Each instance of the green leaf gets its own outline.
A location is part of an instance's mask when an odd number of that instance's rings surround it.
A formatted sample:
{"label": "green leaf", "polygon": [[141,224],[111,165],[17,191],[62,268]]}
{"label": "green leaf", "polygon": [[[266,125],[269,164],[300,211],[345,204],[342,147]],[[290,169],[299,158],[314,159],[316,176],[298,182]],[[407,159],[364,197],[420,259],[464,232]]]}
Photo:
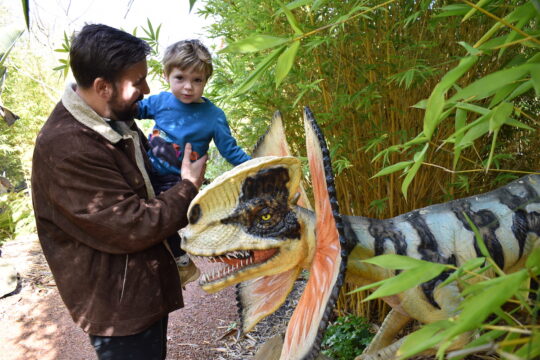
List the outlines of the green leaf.
{"label": "green leaf", "polygon": [[536,247],[528,257],[526,261],[526,266],[530,271],[536,275],[540,274],[540,247]]}
{"label": "green leaf", "polygon": [[491,95],[501,88],[509,84],[522,78],[530,70],[531,64],[525,64],[517,67],[501,70],[485,76],[459,91],[449,99],[449,102],[455,102],[460,100],[473,98],[476,100],[482,99]]}
{"label": "green leaf", "polygon": [[477,139],[483,136],[489,132],[489,117],[490,113],[489,113],[481,117],[471,124],[475,125],[468,127],[470,126],[463,127],[469,129],[458,144],[456,142],[456,146],[462,149],[471,145]]}
{"label": "green leaf", "polygon": [[535,90],[536,96],[540,96],[540,72],[538,71],[531,71],[531,79]]}
{"label": "green leaf", "polygon": [[401,270],[405,270],[415,268],[419,266],[423,266],[427,264],[433,264],[433,263],[405,256],[394,254],[386,254],[363,260],[362,262],[371,264],[376,265],[382,267],[386,269]]}
{"label": "green leaf", "polygon": [[289,39],[266,35],[255,35],[250,37],[237,41],[227,46],[227,47],[220,51],[222,53],[232,52],[233,53],[246,53],[255,52],[275,47],[283,44],[289,41]]}
{"label": "green leaf", "polygon": [[[457,133],[460,130],[465,126],[467,117],[467,112],[461,108],[457,107],[459,108],[456,108],[455,123],[455,129]],[[453,168],[455,171],[461,153],[461,149],[454,145],[454,151]],[[455,138],[455,142],[458,143],[460,142],[463,136],[458,134]]]}
{"label": "green leaf", "polygon": [[295,41],[280,55],[277,61],[276,68],[275,77],[276,87],[277,89],[283,80],[287,75],[291,69],[293,65],[296,55],[300,45],[300,41]]}
{"label": "green leaf", "polygon": [[512,274],[501,277],[499,282],[483,291],[479,292],[473,296],[466,298],[460,305],[462,312],[459,314],[454,327],[450,328],[445,334],[448,339],[452,338],[467,331],[478,328],[483,323],[486,318],[503,304],[519,290],[523,282],[527,277],[527,271],[519,271]]}
{"label": "green leaf", "polygon": [[483,54],[483,52],[474,47],[467,43],[463,41],[458,42],[458,44],[465,48],[469,54],[469,55],[478,56]]}
{"label": "green leaf", "polygon": [[291,26],[296,35],[301,35],[304,33],[303,31],[300,27],[296,19],[289,8],[282,3],[283,2],[278,1],[281,7],[281,9],[285,14],[289,23]]}
{"label": "green leaf", "polygon": [[[510,101],[519,96],[525,93],[530,90],[533,86],[533,81],[532,79],[520,84],[505,100]],[[540,91],[540,79],[537,79],[538,87]],[[533,77],[538,74],[533,73],[532,76]]]}
{"label": "green leaf", "polygon": [[371,178],[374,178],[387,175],[403,169],[413,164],[413,161],[404,161],[397,163],[384,168],[377,173]]}
{"label": "green leaf", "polygon": [[427,105],[427,99],[423,99],[416,103],[416,104],[411,106],[411,107],[421,109],[425,109]]}
{"label": "green leaf", "polygon": [[469,57],[462,58],[457,66],[445,74],[439,83],[435,87],[428,100],[424,118],[424,126],[423,131],[426,137],[431,138],[434,131],[439,122],[440,116],[444,107],[445,102],[444,98],[446,93],[455,82],[478,61],[478,57],[474,56],[467,56]]}
{"label": "green leaf", "polygon": [[[293,10],[299,7],[307,5],[311,5],[313,2],[313,0],[295,0],[285,5],[289,10]],[[276,15],[281,13],[284,10],[280,9],[276,12]]]}
{"label": "green leaf", "polygon": [[509,118],[506,123],[506,125],[512,126],[523,129],[531,131],[534,131],[535,129],[519,121],[512,118]]}
{"label": "green leaf", "polygon": [[488,114],[491,110],[480,106],[468,103],[460,102],[456,103],[457,108],[469,111],[475,112],[482,115]]}
{"label": "green leaf", "polygon": [[513,111],[514,107],[512,103],[504,102],[499,105],[493,109],[489,122],[489,131],[492,132],[500,129],[506,122]]}
{"label": "green leaf", "polygon": [[460,16],[466,14],[470,7],[465,4],[454,4],[452,5],[448,5],[441,8],[441,12],[433,16],[434,18],[445,17],[456,16]]}
{"label": "green leaf", "polygon": [[[477,10],[476,8],[473,8],[463,17],[462,22],[464,22],[472,16]],[[489,3],[494,0],[481,0],[475,5],[480,8],[481,8],[485,5],[489,4]]]}
{"label": "green leaf", "polygon": [[189,7],[189,12],[191,12],[197,0],[189,0],[190,8]]}
{"label": "green leaf", "polygon": [[403,194],[406,199],[407,197],[407,190],[410,184],[414,178],[421,165],[422,165],[425,154],[429,146],[429,143],[426,143],[422,151],[416,153],[414,157],[415,163],[407,173],[406,177],[403,181],[401,188]]}
{"label": "green leaf", "polygon": [[394,295],[403,291],[410,289],[436,277],[446,269],[444,265],[435,263],[425,262],[424,264],[402,272],[395,276],[387,279],[384,282],[379,288],[363,301],[368,301],[377,298]]}
{"label": "green leaf", "polygon": [[23,34],[24,30],[19,29],[14,27],[2,27],[0,30],[0,66],[2,66],[9,53],[21,35]]}
{"label": "green leaf", "polygon": [[250,74],[238,87],[231,96],[235,96],[244,93],[249,90],[268,68],[277,57],[282,53],[285,48],[285,46],[275,49],[275,50],[264,58]]}
{"label": "green leaf", "polygon": [[474,258],[469,260],[462,265],[442,282],[436,287],[441,288],[456,280],[464,274],[482,266],[486,262],[484,257],[479,258]]}
{"label": "green leaf", "polygon": [[434,347],[443,340],[444,330],[448,328],[452,325],[448,320],[440,320],[423,326],[418,330],[406,336],[405,340],[397,352],[396,355],[398,359],[407,359],[421,352]]}
{"label": "green leaf", "polygon": [[30,21],[29,12],[30,9],[29,4],[29,0],[21,0],[22,5],[25,19],[25,24],[26,22],[27,29],[29,29],[29,25]]}

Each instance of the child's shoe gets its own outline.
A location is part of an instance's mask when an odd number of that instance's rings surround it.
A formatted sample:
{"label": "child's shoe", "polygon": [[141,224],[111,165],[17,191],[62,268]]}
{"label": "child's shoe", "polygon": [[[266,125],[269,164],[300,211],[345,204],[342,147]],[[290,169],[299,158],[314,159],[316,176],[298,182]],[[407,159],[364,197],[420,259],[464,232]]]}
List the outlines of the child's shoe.
{"label": "child's shoe", "polygon": [[185,287],[189,283],[197,280],[201,273],[187,254],[183,255],[175,259],[177,264],[180,276],[181,282],[182,287]]}

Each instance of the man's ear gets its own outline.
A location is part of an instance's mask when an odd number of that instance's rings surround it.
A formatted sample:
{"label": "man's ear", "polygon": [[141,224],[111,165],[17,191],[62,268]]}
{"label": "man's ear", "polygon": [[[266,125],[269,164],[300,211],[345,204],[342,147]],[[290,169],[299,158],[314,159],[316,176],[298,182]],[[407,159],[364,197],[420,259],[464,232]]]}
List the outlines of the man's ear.
{"label": "man's ear", "polygon": [[93,87],[97,95],[105,100],[109,100],[112,98],[113,94],[113,86],[111,82],[106,80],[101,77],[99,77],[94,80]]}

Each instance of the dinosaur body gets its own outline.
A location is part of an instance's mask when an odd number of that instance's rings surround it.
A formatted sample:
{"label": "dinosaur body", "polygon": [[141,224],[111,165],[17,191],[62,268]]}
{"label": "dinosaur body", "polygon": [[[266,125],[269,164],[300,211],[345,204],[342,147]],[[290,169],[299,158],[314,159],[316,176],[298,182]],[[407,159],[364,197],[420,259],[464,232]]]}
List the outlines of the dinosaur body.
{"label": "dinosaur body", "polygon": [[[282,304],[302,269],[310,270],[309,282],[289,323],[280,360],[311,359],[317,354],[320,341],[345,276],[357,283],[370,283],[394,276],[393,272],[360,261],[378,255],[392,253],[429,261],[459,266],[472,258],[481,256],[476,246],[475,235],[466,218],[473,222],[483,236],[488,250],[499,266],[507,272],[521,268],[532,249],[540,245],[540,175],[530,175],[489,193],[428,207],[385,220],[339,215],[329,157],[324,139],[310,112],[306,110],[305,118],[308,154],[315,199],[315,211],[297,205],[301,173],[299,160],[290,156],[286,144],[275,147],[278,157],[270,157],[273,148],[262,142],[264,150],[259,152],[259,157],[237,167],[218,178],[194,199],[189,211],[189,225],[183,232],[183,247],[195,261],[212,261],[218,269],[212,274],[203,275],[200,284],[206,291],[214,292],[239,282],[238,294],[244,331],[249,331],[264,317],[272,313]],[[364,358],[391,358],[401,343],[393,343],[395,335],[411,318],[428,323],[454,315],[461,298],[456,284],[452,283],[442,288],[435,287],[449,275],[443,272],[438,278],[385,300],[392,306],[392,310],[366,352]],[[280,118],[275,119],[269,134],[274,140],[282,135]]]}

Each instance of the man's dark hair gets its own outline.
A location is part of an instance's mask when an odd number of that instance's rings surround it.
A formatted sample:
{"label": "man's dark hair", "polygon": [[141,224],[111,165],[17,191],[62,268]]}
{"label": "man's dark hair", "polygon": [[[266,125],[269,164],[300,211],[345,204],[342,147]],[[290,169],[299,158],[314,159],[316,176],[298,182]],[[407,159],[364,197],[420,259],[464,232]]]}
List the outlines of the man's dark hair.
{"label": "man's dark hair", "polygon": [[87,88],[91,86],[96,78],[101,77],[108,81],[114,82],[120,76],[121,72],[136,63],[146,59],[151,50],[150,46],[143,40],[125,32],[103,24],[87,24],[76,35],[72,41],[70,52],[70,65],[74,76],[78,85],[83,88]]}

